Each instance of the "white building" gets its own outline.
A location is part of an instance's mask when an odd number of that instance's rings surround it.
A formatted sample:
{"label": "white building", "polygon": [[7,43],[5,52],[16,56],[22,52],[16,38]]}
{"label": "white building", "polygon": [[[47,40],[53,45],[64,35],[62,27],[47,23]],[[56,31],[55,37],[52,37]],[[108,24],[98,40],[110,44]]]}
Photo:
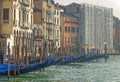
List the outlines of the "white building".
{"label": "white building", "polygon": [[60,13],[64,11],[58,7],[60,6],[57,4],[55,5],[54,18],[54,23],[55,25],[54,34],[55,46],[58,52],[58,48],[62,47],[61,46],[61,43],[60,40],[61,42],[60,37],[61,35],[60,34],[61,20]]}
{"label": "white building", "polygon": [[[1,13],[3,17],[1,17],[1,27],[0,25],[1,30],[0,34],[6,36],[1,39],[0,40],[2,45],[4,45],[4,47],[8,47],[7,46],[10,42],[10,52],[11,52],[10,54],[14,56],[14,55],[19,53],[19,55],[23,57],[26,56],[25,54],[31,53],[32,37],[32,35],[33,31],[32,33],[33,19],[33,0],[0,0],[1,4],[1,10],[0,14]],[[3,43],[2,41],[3,39]],[[16,54],[15,52],[16,50]]]}
{"label": "white building", "polygon": [[[32,36],[33,20],[33,6],[34,8],[33,4],[33,0],[17,0],[13,2],[13,21],[14,25],[13,23],[14,28],[13,29],[13,33],[15,36],[13,39],[14,45],[19,45],[20,48],[22,48],[26,47],[27,49],[27,53],[30,53],[31,51],[32,40]],[[24,54],[25,53],[24,50],[20,49],[20,55]]]}
{"label": "white building", "polygon": [[86,3],[80,4],[73,3],[67,6],[66,7],[65,12],[71,14],[75,15],[75,16],[79,17],[80,29],[79,43],[83,48],[86,47],[90,49],[97,49],[103,51],[104,51],[104,48],[106,44],[107,46],[107,50],[108,52],[112,50],[113,50],[113,9],[99,6],[87,4]]}

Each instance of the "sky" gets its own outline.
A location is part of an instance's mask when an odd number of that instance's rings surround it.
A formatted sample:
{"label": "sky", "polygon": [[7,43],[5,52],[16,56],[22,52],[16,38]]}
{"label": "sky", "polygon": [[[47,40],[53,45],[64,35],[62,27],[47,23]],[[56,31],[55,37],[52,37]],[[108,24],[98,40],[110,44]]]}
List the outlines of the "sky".
{"label": "sky", "polygon": [[113,15],[119,18],[120,20],[120,0],[54,0],[57,4],[57,2],[62,5],[67,5],[74,2],[79,3],[87,3],[95,5],[103,6],[104,7],[113,8]]}

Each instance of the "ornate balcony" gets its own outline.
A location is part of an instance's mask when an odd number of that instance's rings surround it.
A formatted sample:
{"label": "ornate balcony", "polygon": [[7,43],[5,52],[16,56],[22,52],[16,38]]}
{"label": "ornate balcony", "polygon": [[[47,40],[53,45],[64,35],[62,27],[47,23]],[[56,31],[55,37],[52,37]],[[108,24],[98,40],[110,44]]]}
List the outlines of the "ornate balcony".
{"label": "ornate balcony", "polygon": [[54,39],[54,40],[58,41],[56,40],[59,40],[59,36],[55,36]]}
{"label": "ornate balcony", "polygon": [[25,21],[24,25],[24,29],[29,29],[30,27],[30,23],[26,23]]}
{"label": "ornate balcony", "polygon": [[34,39],[37,40],[39,40],[44,39],[44,35],[34,35]]}
{"label": "ornate balcony", "polygon": [[26,23],[19,22],[20,27],[23,29],[29,29],[31,25],[29,24],[31,23],[27,23],[25,22]]}
{"label": "ornate balcony", "polygon": [[30,1],[28,0],[19,0],[20,3],[24,5],[29,6],[30,5]]}
{"label": "ornate balcony", "polygon": [[54,24],[54,23],[50,18],[49,20],[48,18],[47,23]]}
{"label": "ornate balcony", "polygon": [[53,41],[53,37],[49,35],[48,38],[49,41]]}

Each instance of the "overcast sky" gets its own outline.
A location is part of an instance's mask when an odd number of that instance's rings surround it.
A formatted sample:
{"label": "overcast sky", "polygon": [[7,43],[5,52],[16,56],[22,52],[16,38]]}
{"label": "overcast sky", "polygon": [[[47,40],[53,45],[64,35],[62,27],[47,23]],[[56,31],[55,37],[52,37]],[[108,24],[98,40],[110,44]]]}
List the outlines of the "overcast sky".
{"label": "overcast sky", "polygon": [[55,0],[53,1],[60,3],[58,4],[67,5],[73,2],[82,3],[87,3],[97,5],[106,7],[113,8],[113,12],[114,16],[118,17],[119,19],[120,17],[120,0]]}

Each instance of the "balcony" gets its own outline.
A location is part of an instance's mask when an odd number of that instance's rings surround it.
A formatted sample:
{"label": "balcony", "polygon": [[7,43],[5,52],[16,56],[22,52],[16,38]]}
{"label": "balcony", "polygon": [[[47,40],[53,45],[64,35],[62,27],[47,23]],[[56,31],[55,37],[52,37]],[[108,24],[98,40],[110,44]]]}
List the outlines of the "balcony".
{"label": "balcony", "polygon": [[53,37],[49,35],[48,38],[49,41],[53,41]]}
{"label": "balcony", "polygon": [[23,29],[29,29],[31,25],[29,24],[31,23],[28,23],[24,22],[26,23],[20,22],[19,23],[20,27]]}
{"label": "balcony", "polygon": [[26,23],[25,21],[24,25],[24,29],[29,29],[30,27],[30,23]]}
{"label": "balcony", "polygon": [[20,3],[24,5],[29,6],[30,5],[30,1],[28,0],[19,0],[19,4]]}
{"label": "balcony", "polygon": [[55,40],[59,40],[59,36],[55,36],[54,39]]}
{"label": "balcony", "polygon": [[34,39],[39,40],[40,39],[44,39],[44,35],[34,35]]}
{"label": "balcony", "polygon": [[51,20],[49,19],[48,18],[47,23],[53,24],[55,23]]}
{"label": "balcony", "polygon": [[44,39],[44,35],[34,35],[34,40],[37,41],[42,41],[40,40]]}

